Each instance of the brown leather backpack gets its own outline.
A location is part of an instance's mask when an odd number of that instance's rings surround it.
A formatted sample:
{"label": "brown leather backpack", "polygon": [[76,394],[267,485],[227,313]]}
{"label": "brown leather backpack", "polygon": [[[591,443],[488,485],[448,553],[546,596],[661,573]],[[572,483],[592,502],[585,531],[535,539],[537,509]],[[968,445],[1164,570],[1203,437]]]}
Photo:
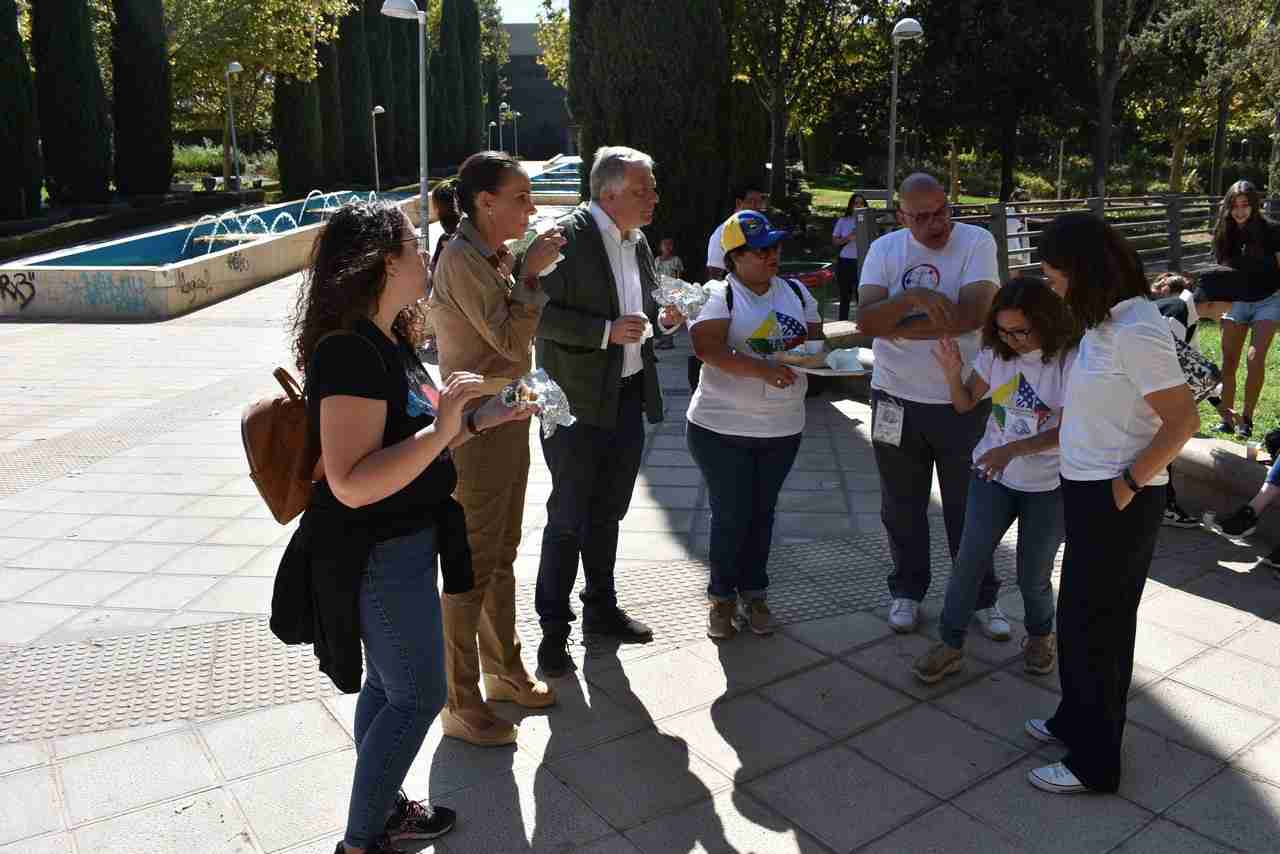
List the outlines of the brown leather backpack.
{"label": "brown leather backpack", "polygon": [[252,479],[276,521],[284,525],[300,514],[309,505],[313,479],[323,476],[318,449],[309,448],[307,410],[302,388],[285,368],[278,368],[272,373],[286,394],[258,400],[244,409],[241,424],[242,440]]}

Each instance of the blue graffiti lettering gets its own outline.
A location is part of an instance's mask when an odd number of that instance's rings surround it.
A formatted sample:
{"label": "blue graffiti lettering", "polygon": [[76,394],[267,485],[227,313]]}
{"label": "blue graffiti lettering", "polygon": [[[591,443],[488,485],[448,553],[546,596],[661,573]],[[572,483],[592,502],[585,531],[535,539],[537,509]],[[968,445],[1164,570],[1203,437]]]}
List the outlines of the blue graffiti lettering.
{"label": "blue graffiti lettering", "polygon": [[80,302],[87,306],[108,308],[120,313],[143,312],[147,310],[146,288],[141,278],[130,275],[114,275],[104,270],[91,273],[80,273],[79,283],[71,286]]}

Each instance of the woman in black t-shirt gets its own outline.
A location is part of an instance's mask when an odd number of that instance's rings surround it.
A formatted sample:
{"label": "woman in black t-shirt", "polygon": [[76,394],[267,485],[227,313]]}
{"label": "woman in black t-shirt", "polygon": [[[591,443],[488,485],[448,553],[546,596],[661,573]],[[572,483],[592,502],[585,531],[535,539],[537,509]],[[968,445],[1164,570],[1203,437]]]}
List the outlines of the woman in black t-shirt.
{"label": "woman in black t-shirt", "polygon": [[[389,853],[396,839],[432,840],[454,827],[453,811],[410,800],[399,790],[430,726],[445,702],[444,650],[436,575],[436,552],[449,553],[449,543],[465,542],[465,522],[449,512],[456,477],[449,451],[477,432],[531,413],[507,408],[494,397],[463,419],[464,405],[482,396],[482,376],[455,372],[438,390],[415,353],[423,338],[423,300],[428,282],[425,248],[404,213],[390,204],[356,202],[336,212],[317,239],[294,321],[296,364],[305,373],[310,427],[320,446],[323,472],[300,526],[311,561],[316,608],[342,611],[344,589],[352,614],[317,614],[318,623],[341,626],[356,610],[366,666],[355,716],[356,767],[345,836],[336,854]],[[329,662],[329,674],[350,662]],[[341,577],[354,562],[356,571],[349,580]]]}
{"label": "woman in black t-shirt", "polygon": [[[1214,238],[1214,253],[1218,263],[1251,274],[1251,278],[1275,282],[1270,295],[1255,302],[1236,302],[1222,320],[1222,419],[1217,430],[1247,437],[1252,436],[1254,411],[1265,379],[1266,358],[1280,321],[1280,238],[1275,227],[1262,216],[1261,195],[1248,181],[1238,181],[1230,187],[1222,203]],[[1247,362],[1244,408],[1237,419],[1232,415],[1240,357],[1250,330],[1253,334]]]}

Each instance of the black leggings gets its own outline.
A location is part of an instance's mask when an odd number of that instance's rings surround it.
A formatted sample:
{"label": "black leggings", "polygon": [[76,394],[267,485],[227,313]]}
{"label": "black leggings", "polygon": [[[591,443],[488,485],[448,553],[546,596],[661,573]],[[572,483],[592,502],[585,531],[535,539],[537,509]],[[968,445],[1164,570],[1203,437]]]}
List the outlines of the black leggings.
{"label": "black leggings", "polygon": [[850,313],[850,304],[857,304],[858,266],[858,259],[840,257],[837,262],[836,271],[836,277],[839,294],[839,320],[848,320]]}

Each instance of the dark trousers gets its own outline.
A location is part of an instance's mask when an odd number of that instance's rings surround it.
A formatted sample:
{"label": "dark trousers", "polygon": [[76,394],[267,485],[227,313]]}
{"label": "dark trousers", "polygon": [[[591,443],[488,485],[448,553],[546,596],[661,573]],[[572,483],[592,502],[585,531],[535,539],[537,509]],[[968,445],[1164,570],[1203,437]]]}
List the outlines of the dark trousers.
{"label": "dark trousers", "polygon": [[[893,597],[921,601],[927,593],[931,579],[931,547],[928,518],[933,472],[936,465],[942,494],[943,514],[951,556],[954,561],[962,540],[973,450],[983,433],[990,410],[990,401],[984,401],[968,413],[958,414],[950,404],[924,404],[886,396],[882,391],[872,390],[873,426],[880,402],[890,398],[903,406],[903,432],[898,448],[878,441],[873,444],[881,484],[882,520],[888,534],[893,566],[886,580]],[[995,603],[1000,585],[989,555],[977,570],[981,578],[975,609],[987,608]]]}
{"label": "dark trousers", "polygon": [[855,258],[842,258],[837,259],[836,272],[836,278],[839,294],[839,320],[848,320],[850,313],[850,305],[857,302],[858,268],[859,261]]}
{"label": "dark trousers", "polygon": [[799,451],[801,435],[765,438],[736,436],[719,433],[688,423],[686,437],[688,448],[708,485],[711,512],[709,597],[715,599],[764,599],[769,581],[766,569],[770,552],[775,509],[779,493]]}
{"label": "dark trousers", "polygon": [[1066,542],[1058,599],[1058,650],[1062,700],[1047,728],[1069,748],[1064,763],[1090,790],[1116,792],[1121,776],[1121,754],[1128,693],[1132,676],[1138,607],[1152,560],[1166,499],[1164,487],[1147,487],[1122,511],[1116,509],[1110,481],[1072,481],[1062,478]]}
{"label": "dark trousers", "polygon": [[609,430],[581,423],[560,428],[542,442],[544,455],[554,484],[547,504],[548,518],[544,531],[534,604],[545,634],[567,634],[574,615],[569,604],[580,557],[587,581],[581,596],[585,616],[606,616],[616,605],[614,574],[620,522],[628,510],[644,447],[643,384],[639,374],[622,386],[615,429]]}

